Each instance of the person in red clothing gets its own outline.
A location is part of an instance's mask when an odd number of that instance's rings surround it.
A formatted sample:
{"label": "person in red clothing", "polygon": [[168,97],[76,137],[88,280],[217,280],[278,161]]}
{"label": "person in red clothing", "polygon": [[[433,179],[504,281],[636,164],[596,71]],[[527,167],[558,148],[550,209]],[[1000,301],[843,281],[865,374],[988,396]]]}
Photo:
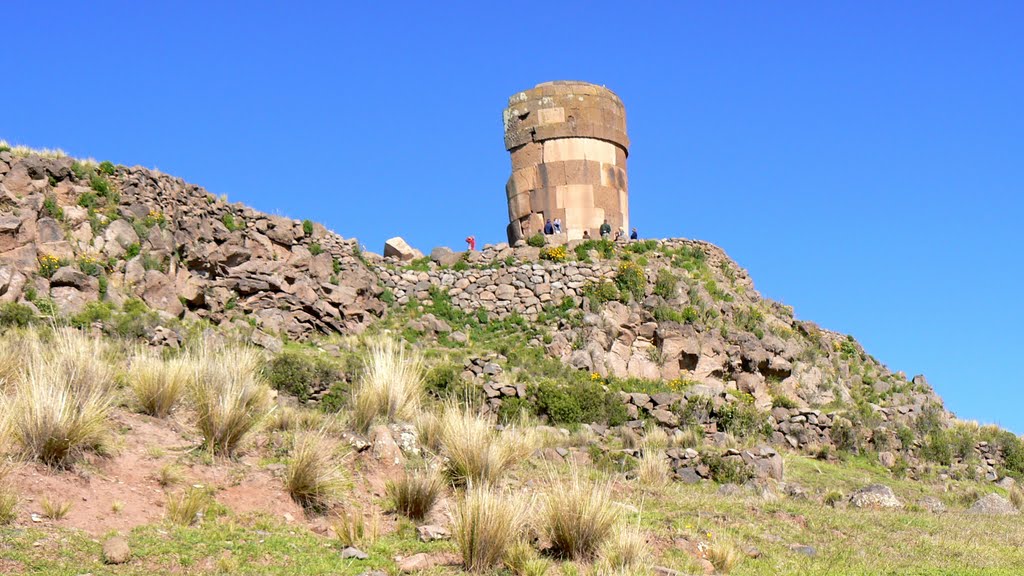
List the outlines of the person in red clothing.
{"label": "person in red clothing", "polygon": [[469,251],[475,251],[475,237],[473,236],[469,236],[464,240],[467,242]]}

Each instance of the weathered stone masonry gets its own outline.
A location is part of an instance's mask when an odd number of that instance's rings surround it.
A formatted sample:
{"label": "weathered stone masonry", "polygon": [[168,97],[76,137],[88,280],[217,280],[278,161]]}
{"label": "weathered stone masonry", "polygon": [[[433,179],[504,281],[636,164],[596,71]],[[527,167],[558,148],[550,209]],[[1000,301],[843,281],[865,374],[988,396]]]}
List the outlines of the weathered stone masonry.
{"label": "weathered stone masonry", "polygon": [[511,97],[504,115],[506,149],[510,151],[513,171],[506,187],[509,211],[508,239],[511,243],[542,231],[545,219],[561,219],[564,237],[569,240],[581,239],[585,230],[594,238],[605,218],[614,229],[621,228],[628,232],[629,222],[626,164],[629,142],[626,132],[624,107],[619,97],[606,88],[583,82],[558,81],[545,83]]}

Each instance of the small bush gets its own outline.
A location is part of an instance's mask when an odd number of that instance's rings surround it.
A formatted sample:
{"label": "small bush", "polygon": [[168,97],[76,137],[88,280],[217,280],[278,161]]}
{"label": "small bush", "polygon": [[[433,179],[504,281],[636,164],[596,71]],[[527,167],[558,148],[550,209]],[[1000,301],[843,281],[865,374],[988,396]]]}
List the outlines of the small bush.
{"label": "small bush", "polygon": [[104,161],[99,164],[98,169],[100,173],[107,175],[114,175],[116,171],[115,166],[112,162],[108,161]]}
{"label": "small bush", "polygon": [[793,409],[798,407],[796,402],[787,396],[781,394],[777,394],[772,396],[772,406],[776,408]]}
{"label": "small bush", "polygon": [[635,301],[641,301],[645,295],[646,285],[646,277],[643,269],[636,264],[631,262],[620,263],[615,276],[615,282],[621,294],[630,294]]}
{"label": "small bush", "polygon": [[539,233],[531,236],[527,239],[527,244],[532,247],[541,248],[545,246],[546,240],[543,234]]}
{"label": "small bush", "polygon": [[443,429],[442,419],[432,412],[421,412],[415,419],[414,423],[420,445],[435,454],[440,453],[443,448],[443,443],[442,439]]}
{"label": "small bush", "polygon": [[184,476],[181,469],[177,464],[169,463],[164,465],[155,473],[154,477],[160,486],[166,488],[184,482]]}
{"label": "small bush", "polygon": [[302,225],[303,231],[306,236],[310,236],[314,230],[314,226],[312,221],[308,219],[302,221]]}
{"label": "small bush", "polygon": [[246,228],[243,220],[240,219],[236,220],[233,214],[229,213],[225,213],[221,218],[222,222],[227,229],[232,232]]}
{"label": "small bush", "polygon": [[727,404],[715,410],[714,414],[721,429],[739,438],[750,439],[758,439],[767,437],[771,435],[772,429],[766,414],[759,412],[751,402],[743,400]]}
{"label": "small bush", "polygon": [[448,362],[444,362],[430,368],[424,375],[424,390],[433,397],[440,399],[462,400],[458,394],[464,390],[464,384],[461,374],[461,369],[455,364]]}
{"label": "small bush", "polygon": [[318,243],[314,242],[309,245],[309,251],[312,256],[316,256],[324,252],[323,247]]}
{"label": "small bush", "polygon": [[706,452],[701,454],[701,462],[708,466],[711,477],[716,483],[723,484],[734,484],[741,485],[754,477],[753,470],[741,460],[738,457],[734,458],[727,458],[715,453]]}
{"label": "small bush", "polygon": [[420,471],[412,472],[408,471],[398,480],[388,482],[386,486],[386,493],[391,500],[397,512],[415,521],[421,521],[430,513],[444,489],[445,484],[441,475],[432,468]]}
{"label": "small bush", "polygon": [[43,211],[50,217],[59,221],[64,219],[64,213],[62,208],[58,203],[55,197],[47,195],[44,199],[43,206]]}
{"label": "small bush", "polygon": [[287,350],[272,358],[265,371],[269,383],[273,388],[296,397],[301,402],[306,402],[314,391],[329,388],[342,379],[342,375],[336,366],[322,356]]}
{"label": "small bush", "polygon": [[574,466],[567,475],[560,476],[550,475],[548,492],[544,502],[541,519],[544,532],[551,542],[553,553],[563,558],[575,560],[592,560],[611,535],[617,521],[617,514],[611,498],[611,484],[607,481],[594,482],[583,478]]}
{"label": "small bush", "polygon": [[0,326],[11,327],[24,327],[29,325],[34,317],[34,313],[31,307],[15,302],[8,302],[0,306]]}
{"label": "small bush", "polygon": [[834,507],[844,501],[844,496],[842,492],[832,490],[824,496],[823,500],[823,504]]}
{"label": "small bush", "polygon": [[44,277],[49,278],[60,268],[69,264],[66,260],[50,255],[43,255],[38,257],[39,267],[39,274]]}
{"label": "small bush", "polygon": [[553,383],[545,383],[536,387],[534,392],[537,399],[536,405],[538,414],[547,415],[552,423],[573,427],[582,423],[603,423],[614,427],[622,424],[628,419],[625,406],[615,393],[606,390],[598,383],[587,382],[564,386]]}
{"label": "small bush", "polygon": [[101,175],[93,173],[90,177],[90,188],[96,192],[100,196],[107,198],[111,198],[113,191],[109,181]]}
{"label": "small bush", "polygon": [[214,452],[225,455],[233,454],[250,431],[255,428],[271,409],[270,393],[260,374],[260,358],[255,351],[243,348],[228,348],[214,351],[205,343],[198,356],[194,379],[190,387],[191,399],[197,414],[197,425],[205,440],[207,448]]}
{"label": "small bush", "polygon": [[139,255],[141,251],[141,245],[136,242],[129,245],[126,249],[125,258],[129,260]]}
{"label": "small bush", "polygon": [[167,518],[172,522],[179,525],[186,526],[200,522],[213,500],[209,491],[205,488],[193,486],[185,489],[175,495],[169,494],[165,506]]}
{"label": "small bush", "polygon": [[679,278],[669,270],[663,268],[658,271],[653,293],[667,300],[671,299],[676,295],[676,291]]}
{"label": "small bush", "polygon": [[447,460],[446,469],[451,480],[457,484],[465,484],[469,482],[477,482],[496,483],[502,474],[530,454],[533,448],[527,440],[517,435],[510,429],[500,432],[495,430],[493,421],[470,412],[468,408],[462,409],[450,404],[445,410],[441,422],[441,440]]}
{"label": "small bush", "polygon": [[298,436],[289,458],[285,478],[285,487],[292,499],[306,509],[317,512],[323,512],[342,494],[344,486],[344,475],[342,469],[333,459],[329,442],[322,432],[316,433],[303,433]]}
{"label": "small bush", "polygon": [[927,435],[921,449],[921,456],[927,460],[946,466],[951,464],[953,453],[948,434],[945,430],[937,429]]}
{"label": "small bush", "polygon": [[353,424],[358,431],[366,432],[376,417],[382,417],[389,422],[400,420],[411,420],[419,409],[423,388],[422,360],[419,354],[414,352],[410,353],[400,344],[389,339],[373,344],[370,348],[365,366],[353,395]]}
{"label": "small bush", "polygon": [[621,297],[620,292],[616,284],[610,281],[603,281],[595,282],[589,281],[582,287],[583,295],[594,304],[599,305],[612,301],[618,301]]}
{"label": "small bush", "polygon": [[141,412],[159,418],[167,417],[183,396],[188,386],[189,378],[193,366],[184,358],[165,360],[146,354],[139,353],[132,359],[128,373],[129,384]]}
{"label": "small bush", "polygon": [[518,538],[527,517],[527,509],[521,496],[498,491],[485,485],[470,487],[456,505],[453,521],[453,536],[463,560],[463,565],[468,571],[480,572],[488,570],[502,563],[508,550]]}
{"label": "small bush", "polygon": [[540,252],[540,258],[546,260],[558,263],[565,262],[567,258],[567,252],[564,245],[560,245],[558,246],[542,248]]}

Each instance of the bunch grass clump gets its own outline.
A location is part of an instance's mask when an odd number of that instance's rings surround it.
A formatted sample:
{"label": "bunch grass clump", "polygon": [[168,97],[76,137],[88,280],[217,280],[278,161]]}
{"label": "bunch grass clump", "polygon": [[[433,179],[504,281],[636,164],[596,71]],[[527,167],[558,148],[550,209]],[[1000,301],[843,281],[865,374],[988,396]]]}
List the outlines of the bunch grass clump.
{"label": "bunch grass clump", "polygon": [[668,483],[670,479],[671,471],[668,460],[663,450],[646,449],[640,459],[637,469],[637,477],[641,484],[651,487],[661,487]]}
{"label": "bunch grass clump", "polygon": [[212,496],[206,488],[193,486],[185,489],[176,494],[167,495],[166,510],[167,518],[172,522],[179,525],[186,526],[199,522],[212,502]]}
{"label": "bunch grass clump", "polygon": [[337,517],[332,526],[341,547],[358,547],[369,546],[375,543],[380,535],[380,517],[375,513],[368,518],[359,510],[346,510]]}
{"label": "bunch grass clump", "polygon": [[453,535],[463,560],[463,565],[468,571],[479,572],[488,570],[502,563],[509,549],[519,536],[528,514],[528,507],[526,501],[509,493],[497,490],[485,484],[479,484],[468,488],[456,505],[453,521]]}
{"label": "bunch grass clump", "polygon": [[541,513],[543,529],[551,542],[553,552],[563,558],[588,561],[593,559],[612,533],[616,525],[618,516],[611,497],[611,484],[608,480],[592,481],[581,477],[579,470],[574,465],[567,475],[550,474],[549,487]]}
{"label": "bunch grass clump", "polygon": [[408,351],[401,345],[390,339],[385,339],[372,344],[369,349],[362,375],[353,393],[352,406],[352,423],[359,432],[366,432],[376,418],[382,418],[388,422],[413,419],[419,408],[423,391],[423,366],[421,356],[417,353]]}
{"label": "bunch grass clump", "polygon": [[7,468],[0,466],[0,526],[10,524],[16,517],[19,500],[17,494],[7,482],[7,476],[9,472]]}
{"label": "bunch grass clump", "polygon": [[739,564],[742,559],[743,555],[739,549],[729,541],[723,540],[715,540],[708,545],[705,552],[706,559],[715,567],[717,573],[722,574],[728,574]]}
{"label": "bunch grass clump", "polygon": [[421,471],[407,471],[400,479],[387,482],[386,491],[396,510],[401,514],[413,520],[423,520],[432,510],[445,487],[444,479],[435,469],[429,468]]}
{"label": "bunch grass clump", "polygon": [[551,562],[545,558],[541,558],[537,550],[524,539],[520,539],[513,544],[507,551],[505,555],[504,564],[509,571],[516,576],[544,576],[550,570]]}
{"label": "bunch grass clump", "polygon": [[298,435],[289,460],[285,476],[285,486],[291,498],[306,509],[317,512],[323,512],[336,502],[345,489],[345,476],[341,467],[333,456],[333,450],[324,432],[311,432]]}
{"label": "bunch grass clump", "polygon": [[44,517],[54,520],[60,520],[66,517],[73,505],[71,501],[55,500],[51,500],[45,496],[41,501],[40,505],[42,509]]}
{"label": "bunch grass clump", "polygon": [[651,552],[646,536],[638,525],[631,525],[617,529],[605,546],[601,553],[602,565],[608,568],[607,572],[627,574],[643,574],[645,568],[650,566]]}
{"label": "bunch grass clump", "polygon": [[193,367],[188,357],[181,357],[169,360],[164,360],[147,353],[139,353],[132,359],[128,374],[129,384],[140,411],[145,414],[160,418],[168,416],[182,398],[188,386]]}
{"label": "bunch grass clump", "polygon": [[482,417],[466,408],[448,405],[443,413],[441,425],[441,440],[447,460],[447,472],[454,483],[461,485],[471,482],[495,484],[505,472],[532,452],[531,438],[527,435],[517,434],[510,428],[502,432],[497,431],[493,419]]}
{"label": "bunch grass clump", "polygon": [[212,350],[204,344],[195,363],[194,375],[190,387],[190,396],[197,415],[197,425],[204,438],[207,448],[218,454],[233,455],[250,431],[256,428],[271,410],[271,397],[269,388],[261,376],[261,360],[255,351],[247,348],[231,347],[218,350]]}
{"label": "bunch grass clump", "polygon": [[56,346],[45,353],[39,345],[26,359],[27,367],[9,389],[0,406],[6,436],[28,457],[54,467],[66,467],[87,450],[104,453],[108,447],[109,431],[109,416],[113,405],[112,374],[108,367],[101,367],[102,360],[94,357],[60,358],[63,353],[90,354],[90,349],[83,347],[70,350],[62,345],[75,337],[58,331]]}

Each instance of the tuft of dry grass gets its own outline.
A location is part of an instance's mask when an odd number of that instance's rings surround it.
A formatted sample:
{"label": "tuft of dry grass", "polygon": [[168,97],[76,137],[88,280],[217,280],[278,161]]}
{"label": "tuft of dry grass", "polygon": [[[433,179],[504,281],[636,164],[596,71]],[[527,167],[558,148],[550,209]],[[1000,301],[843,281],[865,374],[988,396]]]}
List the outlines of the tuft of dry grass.
{"label": "tuft of dry grass", "polygon": [[5,466],[0,466],[0,526],[11,523],[16,517],[17,508],[19,499],[16,493],[8,484],[6,480],[9,471]]}
{"label": "tuft of dry grass", "polygon": [[160,485],[165,488],[184,482],[184,476],[180,466],[172,463],[168,463],[161,467],[155,474],[155,478]]}
{"label": "tuft of dry grass", "polygon": [[528,504],[522,498],[490,487],[484,484],[470,486],[455,507],[453,522],[453,535],[463,560],[463,565],[467,570],[477,572],[489,570],[503,562],[509,549],[519,536],[528,514]]}
{"label": "tuft of dry grass", "polygon": [[443,413],[441,425],[441,440],[447,460],[447,472],[454,483],[462,485],[471,482],[496,483],[504,472],[529,455],[533,449],[532,443],[534,439],[529,434],[520,434],[511,428],[499,433],[495,428],[493,419],[480,416],[466,408],[448,405]]}
{"label": "tuft of dry grass", "polygon": [[548,560],[540,557],[539,553],[526,540],[519,540],[512,545],[506,552],[504,560],[505,567],[515,576],[544,576],[549,570],[552,563]]}
{"label": "tuft of dry grass", "polygon": [[643,447],[646,449],[663,450],[669,447],[670,438],[667,432],[661,427],[654,424],[649,424],[643,439]]}
{"label": "tuft of dry grass", "polygon": [[637,468],[637,479],[644,485],[652,487],[661,487],[668,483],[670,479],[671,471],[668,460],[664,452],[660,450],[649,449],[644,451]]}
{"label": "tuft of dry grass", "polygon": [[651,565],[651,550],[646,536],[637,524],[617,529],[605,545],[601,553],[602,564],[612,573],[637,574],[643,573],[644,568]]}
{"label": "tuft of dry grass", "polygon": [[408,470],[400,479],[387,482],[386,491],[395,508],[400,514],[417,521],[424,519],[431,511],[445,488],[445,483],[441,475],[435,470],[430,468],[413,472]]}
{"label": "tuft of dry grass", "polygon": [[641,443],[640,437],[630,428],[623,426],[619,428],[619,435],[625,449],[635,449],[640,447]]}
{"label": "tuft of dry grass", "polygon": [[1009,494],[1009,499],[1016,509],[1024,512],[1024,490],[1017,486],[1015,486],[1010,489]]}
{"label": "tuft of dry grass", "polygon": [[267,422],[266,429],[274,431],[313,431],[327,428],[329,424],[322,413],[317,411],[298,408],[282,407],[276,409]]}
{"label": "tuft of dry grass", "polygon": [[700,446],[704,439],[703,430],[698,427],[691,426],[674,432],[670,438],[669,443],[670,447],[687,448],[692,448],[696,449]]}
{"label": "tuft of dry grass", "polygon": [[249,348],[232,347],[214,351],[204,344],[195,362],[194,373],[190,388],[190,396],[197,415],[197,425],[205,440],[207,448],[216,453],[230,456],[237,450],[248,433],[254,429],[271,411],[271,394],[261,375],[261,361],[257,352]]}
{"label": "tuft of dry grass", "polygon": [[128,374],[129,383],[140,412],[159,418],[168,416],[181,399],[187,389],[192,368],[190,360],[186,357],[164,360],[147,353],[138,353],[132,358]]}
{"label": "tuft of dry grass", "polygon": [[292,499],[309,511],[324,512],[344,492],[345,478],[342,468],[333,457],[333,447],[323,432],[309,432],[298,435],[291,453],[285,475],[285,486]]}
{"label": "tuft of dry grass", "polygon": [[60,362],[41,356],[29,357],[26,373],[13,385],[13,393],[3,398],[1,409],[6,436],[18,446],[26,456],[55,467],[65,467],[86,450],[104,451],[109,437],[109,416],[113,402],[108,382],[94,376],[68,369],[75,361],[70,359]]}
{"label": "tuft of dry grass", "polygon": [[541,514],[542,528],[551,542],[553,552],[560,557],[576,560],[592,560],[611,534],[619,518],[611,496],[611,484],[609,480],[593,481],[582,478],[578,469],[572,466],[568,475],[557,476],[553,472],[549,474],[549,486]]}
{"label": "tuft of dry grass", "polygon": [[51,501],[48,497],[44,497],[40,503],[43,512],[43,516],[49,519],[58,520],[65,518],[72,508],[72,502],[68,501]]}
{"label": "tuft of dry grass", "polygon": [[434,454],[440,453],[443,447],[442,438],[443,427],[442,426],[442,420],[433,412],[424,411],[416,416],[414,423],[420,445]]}
{"label": "tuft of dry grass", "polygon": [[728,574],[739,564],[743,557],[742,552],[734,545],[730,542],[723,540],[716,540],[708,544],[704,554],[706,558],[715,568],[717,573],[722,574]]}
{"label": "tuft of dry grass", "polygon": [[168,519],[176,524],[187,526],[195,523],[201,520],[206,510],[212,502],[212,497],[208,489],[193,486],[183,490],[176,494],[167,494],[166,513]]}
{"label": "tuft of dry grass", "polygon": [[375,513],[368,519],[359,511],[350,510],[339,514],[332,526],[336,536],[341,546],[346,547],[352,546],[357,547],[369,546],[375,543],[380,535],[380,516]]}
{"label": "tuft of dry grass", "polygon": [[365,433],[378,416],[389,422],[413,419],[418,411],[423,393],[423,365],[421,356],[415,352],[407,352],[403,346],[391,339],[385,339],[370,345],[362,375],[354,389],[352,401],[352,424],[357,431]]}
{"label": "tuft of dry grass", "polygon": [[0,148],[9,148],[13,157],[26,157],[36,155],[46,158],[54,159],[66,157],[67,155],[62,149],[55,149],[41,148],[37,149],[22,145],[11,145],[5,140],[0,140]]}

